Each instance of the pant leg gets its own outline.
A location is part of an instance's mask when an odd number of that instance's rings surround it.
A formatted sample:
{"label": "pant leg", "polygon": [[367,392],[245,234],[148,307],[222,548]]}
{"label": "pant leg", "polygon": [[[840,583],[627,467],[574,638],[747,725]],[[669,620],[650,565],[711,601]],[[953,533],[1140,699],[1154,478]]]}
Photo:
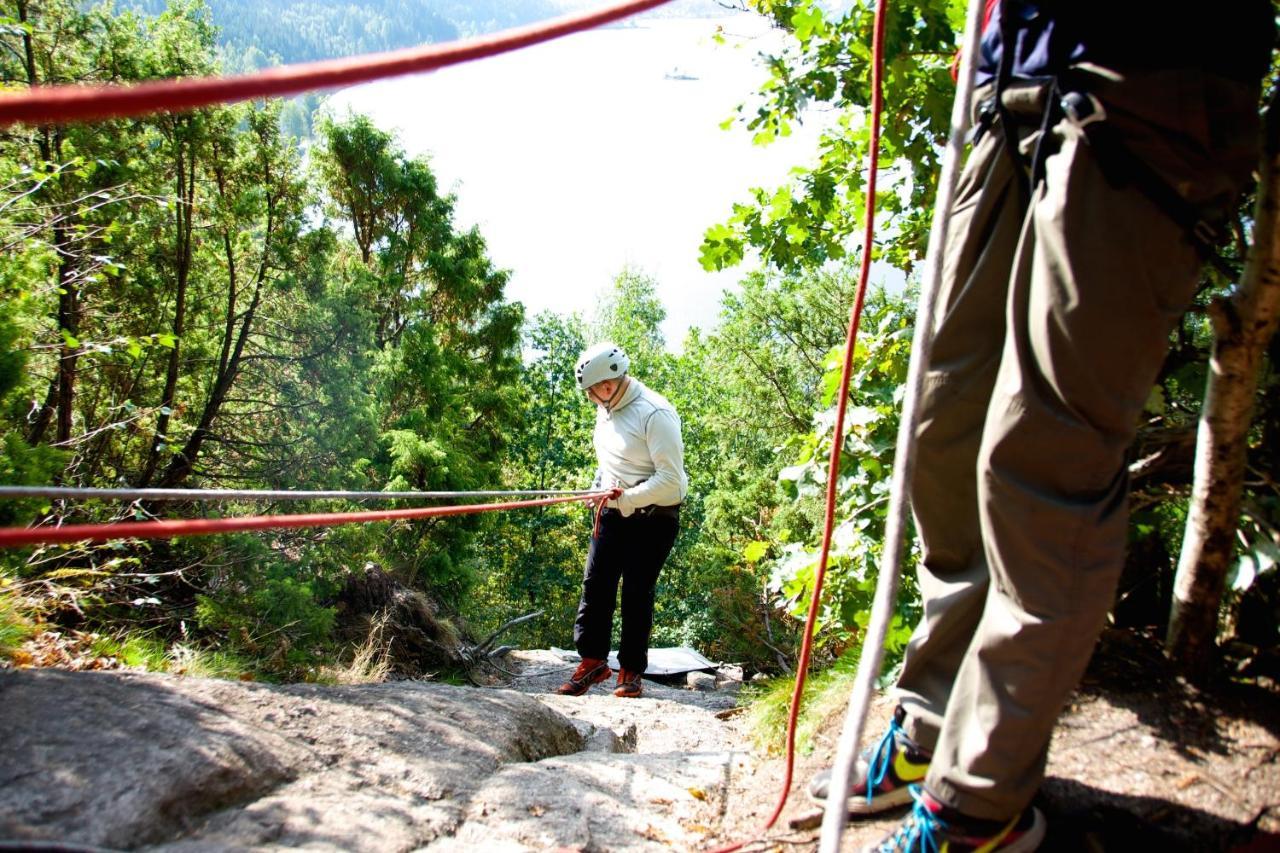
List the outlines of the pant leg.
{"label": "pant leg", "polygon": [[[973,643],[960,665],[926,785],[941,801],[975,817],[1004,819],[1026,807],[1042,780],[1049,741],[1059,712],[1083,672],[1112,601],[1123,558],[1127,521],[1125,453],[1166,351],[1170,333],[1193,293],[1201,261],[1178,225],[1133,187],[1109,185],[1080,132],[1064,121],[1052,131],[1062,147],[1047,160],[1047,177],[1035,192],[1010,286],[1007,336],[979,453],[978,509],[991,581]],[[1188,91],[1177,112],[1151,117],[1165,132],[1143,141],[1147,146],[1171,139],[1160,155],[1177,160],[1180,146],[1204,125],[1206,106],[1215,96],[1201,74],[1182,72],[1177,84]],[[1134,104],[1157,104],[1161,97],[1143,98],[1141,79],[1127,88]],[[1203,177],[1206,185],[1220,181],[1218,172]]]}
{"label": "pant leg", "polygon": [[916,442],[917,463],[909,495],[924,556],[917,572],[925,610],[908,646],[895,693],[906,712],[906,732],[927,751],[934,748],[956,674],[980,618],[988,586],[988,572],[978,521],[976,466],[982,430],[1003,346],[1006,294],[1022,220],[1022,204],[1013,161],[1005,148],[1003,132],[997,125],[979,138],[966,164],[956,195],[938,299],[938,322],[930,367],[925,377]]}
{"label": "pant leg", "polygon": [[621,597],[622,617],[621,636],[619,648],[619,665],[627,670],[643,674],[647,667],[647,657],[654,613],[656,583],[662,567],[674,545],[679,529],[678,517],[666,516],[633,516],[624,520],[630,523],[631,543],[630,558],[624,566]]}
{"label": "pant leg", "polygon": [[579,655],[584,658],[607,659],[609,652],[619,583],[629,550],[624,520],[618,512],[607,510],[601,514],[598,535],[591,540],[585,565],[581,596],[574,627],[574,642]]}

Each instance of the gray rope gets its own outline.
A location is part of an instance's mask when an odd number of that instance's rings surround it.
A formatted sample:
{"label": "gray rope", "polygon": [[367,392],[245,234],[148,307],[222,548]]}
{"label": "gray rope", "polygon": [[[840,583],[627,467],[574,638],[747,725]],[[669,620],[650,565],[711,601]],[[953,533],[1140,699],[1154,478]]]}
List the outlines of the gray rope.
{"label": "gray rope", "polygon": [[0,499],[49,498],[57,499],[186,501],[223,501],[244,500],[248,501],[331,500],[400,500],[537,496],[574,496],[595,494],[599,490],[506,490],[454,491],[339,491],[246,490],[224,489],[164,489],[92,488],[0,485]]}
{"label": "gray rope", "polygon": [[821,831],[819,853],[838,853],[847,816],[846,804],[852,785],[852,776],[874,687],[882,663],[884,642],[893,613],[903,555],[908,505],[907,487],[915,464],[915,436],[920,417],[919,400],[933,342],[937,292],[942,275],[948,229],[969,122],[969,111],[973,95],[980,24],[984,3],[980,0],[969,0],[956,97],[953,106],[950,135],[942,164],[913,339],[907,385],[896,446],[882,560],[873,607],[832,770]]}

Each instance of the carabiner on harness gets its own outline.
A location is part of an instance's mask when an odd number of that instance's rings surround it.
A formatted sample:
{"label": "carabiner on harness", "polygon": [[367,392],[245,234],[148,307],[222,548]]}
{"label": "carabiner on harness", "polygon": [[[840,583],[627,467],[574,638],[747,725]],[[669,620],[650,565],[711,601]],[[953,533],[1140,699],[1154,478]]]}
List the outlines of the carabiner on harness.
{"label": "carabiner on harness", "polygon": [[1105,121],[1107,117],[1106,111],[1101,102],[1093,94],[1079,91],[1069,91],[1059,97],[1059,105],[1066,118],[1079,129],[1083,131],[1087,126],[1096,122]]}

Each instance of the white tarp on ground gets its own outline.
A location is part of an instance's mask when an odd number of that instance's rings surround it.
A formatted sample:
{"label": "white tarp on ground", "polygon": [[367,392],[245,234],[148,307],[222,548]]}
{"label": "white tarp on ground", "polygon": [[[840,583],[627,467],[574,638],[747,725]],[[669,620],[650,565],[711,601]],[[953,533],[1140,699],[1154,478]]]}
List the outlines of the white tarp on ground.
{"label": "white tarp on ground", "polygon": [[[648,653],[648,665],[644,674],[652,676],[671,675],[703,670],[714,670],[718,665],[710,661],[695,650],[688,647],[650,649]],[[575,651],[554,648],[551,650],[569,659],[577,660],[579,656]],[[616,671],[619,667],[616,651],[611,651],[608,660],[609,665]]]}

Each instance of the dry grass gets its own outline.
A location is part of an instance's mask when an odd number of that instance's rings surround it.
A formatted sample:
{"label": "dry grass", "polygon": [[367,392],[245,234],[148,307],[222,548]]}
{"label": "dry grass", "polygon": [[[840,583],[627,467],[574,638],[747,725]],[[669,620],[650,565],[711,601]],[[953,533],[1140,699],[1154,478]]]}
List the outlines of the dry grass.
{"label": "dry grass", "polygon": [[342,685],[381,683],[386,680],[391,668],[390,648],[384,637],[390,618],[390,611],[384,610],[371,619],[365,639],[356,649],[352,659],[346,665],[334,665],[321,667],[316,680],[323,683]]}

